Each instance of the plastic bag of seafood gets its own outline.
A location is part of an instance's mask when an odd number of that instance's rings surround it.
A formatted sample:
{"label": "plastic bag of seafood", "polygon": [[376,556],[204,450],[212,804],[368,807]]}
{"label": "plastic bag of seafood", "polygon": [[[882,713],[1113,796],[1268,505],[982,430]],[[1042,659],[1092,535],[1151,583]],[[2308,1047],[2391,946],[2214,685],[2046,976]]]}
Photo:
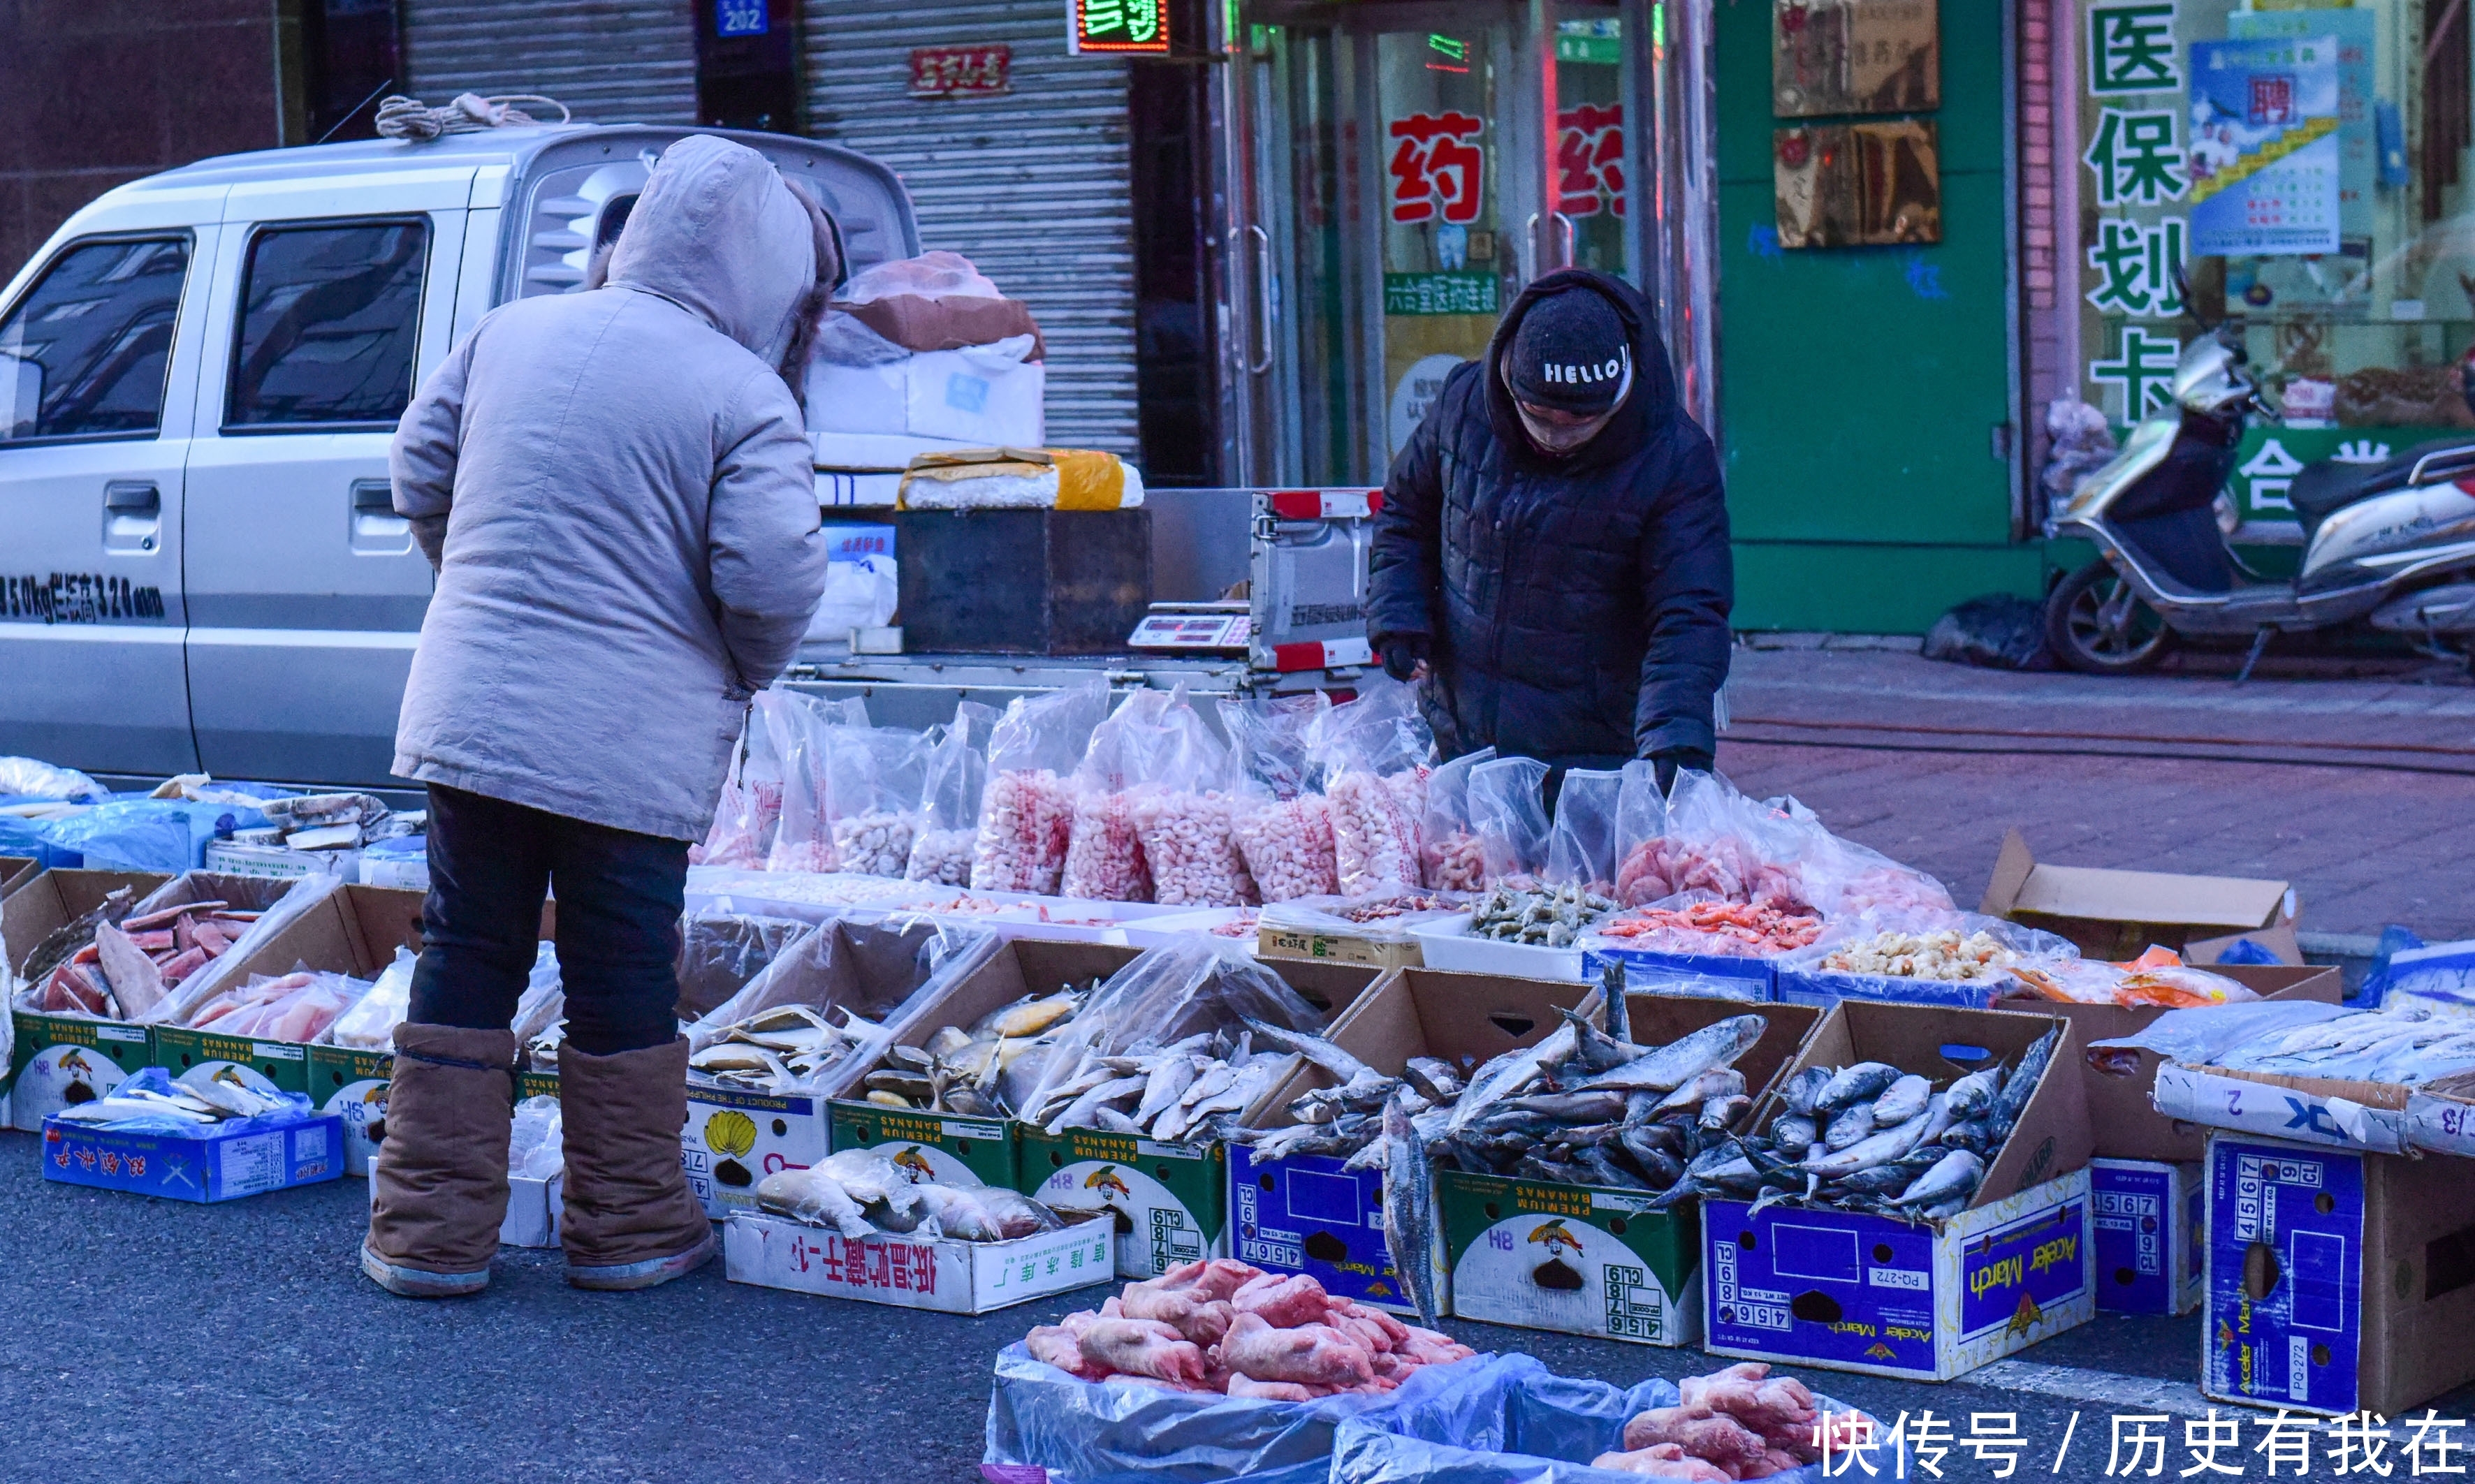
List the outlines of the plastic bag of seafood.
{"label": "plastic bag of seafood", "polygon": [[[857,698],[827,704],[796,693],[774,716],[788,736],[776,739],[783,765],[783,798],[780,823],[766,859],[769,871],[830,872],[858,867],[844,864],[836,823],[843,813],[863,814],[874,801],[875,730],[868,724],[864,704]],[[911,745],[917,746],[917,734],[901,733]],[[916,796],[918,780],[913,778],[910,794]],[[902,856],[907,859],[907,834]]]}
{"label": "plastic bag of seafood", "polygon": [[1783,1001],[1826,1006],[1843,997],[1986,1009],[2022,986],[2017,969],[2053,965],[2079,957],[2075,946],[2055,935],[1974,913],[1875,910],[1830,924],[1811,945],[1781,955],[1776,966],[1777,996]]}
{"label": "plastic bag of seafood", "polygon": [[1621,770],[1613,843],[1614,889],[1607,893],[1627,906],[1639,906],[1667,893],[1662,856],[1654,845],[1667,829],[1668,797],[1657,786],[1655,765],[1644,759],[1628,763]]}
{"label": "plastic bag of seafood", "polygon": [[[182,1025],[205,1003],[227,987],[237,970],[256,951],[342,886],[341,878],[318,873],[288,880],[188,872],[164,885],[136,904],[120,928],[143,923],[148,931],[159,931],[168,918],[175,923],[173,948],[179,949],[179,922],[219,918],[232,922],[237,931],[218,950],[203,926],[191,927],[196,946],[154,965],[159,978],[145,986],[161,990],[148,1009],[125,1016],[137,1023]],[[141,982],[145,974],[132,959],[127,970]]]}
{"label": "plastic bag of seafood", "polygon": [[1173,764],[1172,713],[1187,709],[1182,688],[1172,693],[1148,690],[1132,693],[1093,732],[1084,757],[1070,779],[1071,818],[1059,892],[1066,897],[1120,902],[1150,902],[1154,884],[1137,825],[1136,791],[1159,780],[1163,768]]}
{"label": "plastic bag of seafood", "polygon": [[1879,1435],[1875,1420],[1752,1361],[1679,1383],[1655,1377],[1625,1389],[1599,1380],[1557,1376],[1532,1356],[1504,1356],[1483,1369],[1463,1368],[1436,1392],[1344,1423],[1336,1440],[1331,1484],[1611,1484],[1644,1475],[1683,1480],[1772,1479],[1801,1484],[1824,1477],[1826,1457],[1844,1467],[1848,1443]]}
{"label": "plastic bag of seafood", "polygon": [[776,687],[761,692],[752,699],[738,745],[734,748],[713,824],[704,842],[691,850],[691,864],[762,868],[771,850],[781,814],[783,787],[782,744],[795,734],[796,723],[785,709],[805,704],[803,697]]}
{"label": "plastic bag of seafood", "polygon": [[1163,1459],[1175,1458],[1180,1475],[1230,1484],[1324,1484],[1330,1474],[1336,1431],[1352,1418],[1371,1417],[1470,1381],[1472,1374],[1507,1365],[1510,1358],[1484,1355],[1418,1370],[1396,1390],[1379,1395],[1346,1392],[1301,1402],[1171,1389],[1136,1376],[1088,1382],[1033,1357],[1019,1342],[997,1356],[987,1429],[986,1462],[1046,1469],[1050,1478],[1084,1484],[1154,1484],[1163,1477]]}
{"label": "plastic bag of seafood", "polygon": [[1422,876],[1429,888],[1472,891],[1483,888],[1486,872],[1484,855],[1471,817],[1470,781],[1473,770],[1496,760],[1496,750],[1491,746],[1439,764],[1428,777],[1421,833]]}
{"label": "plastic bag of seafood", "polygon": [[1420,886],[1422,879],[1420,835],[1433,738],[1419,715],[1411,687],[1372,675],[1362,682],[1359,697],[1323,715],[1311,731],[1310,742],[1325,773],[1325,791],[1335,839],[1336,874],[1340,891],[1351,894],[1390,885]]}
{"label": "plastic bag of seafood", "polygon": [[1614,898],[1616,853],[1625,774],[1621,770],[1568,769],[1561,783],[1540,875],[1548,886],[1579,886],[1599,896]]}
{"label": "plastic bag of seafood", "polygon": [[1236,837],[1239,802],[1234,758],[1185,697],[1182,686],[1164,715],[1161,732],[1149,740],[1151,752],[1144,779],[1132,789],[1136,831],[1153,884],[1153,901],[1164,905],[1225,907],[1254,904],[1260,898]]}
{"label": "plastic bag of seafood", "polygon": [[814,924],[796,919],[744,913],[712,905],[686,914],[680,922],[680,948],[674,963],[681,990],[675,1010],[684,1021],[698,1021],[737,994],[799,940],[818,930]]}
{"label": "plastic bag of seafood", "polygon": [[988,747],[999,712],[979,702],[960,701],[953,722],[932,731],[919,808],[919,826],[903,874],[907,879],[966,888],[970,880],[972,850],[988,777]]}
{"label": "plastic bag of seafood", "polygon": [[1502,757],[1472,769],[1469,785],[1469,809],[1472,826],[1479,839],[1488,883],[1508,882],[1533,886],[1546,863],[1551,827],[1542,791],[1550,769],[1546,764],[1527,757]]}
{"label": "plastic bag of seafood", "polygon": [[1242,700],[1224,698],[1217,703],[1223,728],[1232,742],[1238,797],[1234,811],[1238,847],[1262,900],[1274,903],[1338,891],[1329,804],[1319,791],[1308,738],[1317,719],[1332,707],[1322,691],[1304,694]]}
{"label": "plastic bag of seafood", "polygon": [[992,728],[989,746],[988,774],[975,841],[970,885],[974,890],[1011,890],[1049,896],[1058,892],[1073,821],[1073,799],[1065,776],[1080,764],[1094,731],[1109,714],[1106,678],[1094,673],[1086,683],[1043,694],[1016,697]]}

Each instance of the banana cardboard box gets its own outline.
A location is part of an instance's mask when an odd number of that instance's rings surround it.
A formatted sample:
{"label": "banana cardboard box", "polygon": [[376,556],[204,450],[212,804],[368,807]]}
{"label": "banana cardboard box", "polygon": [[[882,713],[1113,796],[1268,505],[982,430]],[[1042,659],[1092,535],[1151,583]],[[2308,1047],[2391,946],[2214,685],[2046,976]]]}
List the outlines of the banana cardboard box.
{"label": "banana cardboard box", "polygon": [[[1706,1350],[1712,1354],[1838,1369],[1911,1379],[1943,1381],[2090,1321],[2095,1306],[2095,1253],[2090,1234],[2089,1132],[2077,1034],[2065,1017],[1844,1000],[1834,1007],[1781,1077],[1791,1080],[1807,1066],[1838,1068],[1875,1060],[1929,1078],[1938,1086],[1997,1059],[2011,1068],[2047,1033],[2058,1033],[2047,1065],[1965,1210],[1938,1222],[1803,1206],[1791,1199],[1767,1204],[1708,1198],[1703,1202]],[[1764,1129],[1780,1103],[1777,1084],[1752,1109],[1748,1128]]]}
{"label": "banana cardboard box", "polygon": [[[1699,1203],[1689,1201],[1654,1210],[1652,1190],[1506,1178],[1488,1174],[1439,1169],[1437,1200],[1451,1272],[1453,1312],[1462,1318],[1658,1346],[1698,1344],[1703,1324]],[[1642,1046],[1663,1045],[1748,1010],[1746,1002],[1726,998],[1697,998],[1635,993],[1627,995],[1632,1039]],[[1818,1009],[1775,1004],[1759,1007],[1770,1028],[1735,1063],[1755,1098],[1765,1092],[1824,1017]]]}
{"label": "banana cardboard box", "polygon": [[2211,1399],[2340,1417],[2365,1410],[2398,1419],[2475,1377],[2475,1187],[2459,1159],[2408,1157],[2212,1131],[2207,1142],[2202,1393]]}
{"label": "banana cardboard box", "polygon": [[821,1161],[829,1151],[825,1098],[811,1094],[775,1094],[690,1084],[687,1089],[687,1118],[682,1130],[681,1164],[707,1217],[720,1221],[734,1211],[755,1210],[755,1185],[766,1176],[786,1169],[806,1168]]}
{"label": "banana cardboard box", "polygon": [[[13,1046],[6,1084],[11,1126],[31,1131],[40,1131],[46,1118],[65,1107],[104,1095],[132,1073],[152,1062],[151,1028],[123,1022],[12,1009]],[[127,888],[134,903],[172,879],[164,874],[50,868],[17,882],[0,903],[0,957],[20,980],[32,955],[51,934],[97,908],[112,890]],[[39,985],[24,985],[26,991],[39,991]]]}

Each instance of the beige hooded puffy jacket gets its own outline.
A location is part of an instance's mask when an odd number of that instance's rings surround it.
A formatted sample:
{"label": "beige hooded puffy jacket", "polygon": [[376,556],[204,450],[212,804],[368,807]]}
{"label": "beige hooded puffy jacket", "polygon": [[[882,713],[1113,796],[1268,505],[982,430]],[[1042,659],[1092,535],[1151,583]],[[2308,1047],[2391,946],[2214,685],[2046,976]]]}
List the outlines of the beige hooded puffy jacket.
{"label": "beige hooded puffy jacket", "polygon": [[810,219],[767,159],[739,143],[694,134],[665,151],[620,237],[604,289],[520,300],[491,311],[428,380],[401,420],[391,451],[395,508],[420,530],[440,571],[401,710],[395,772],[640,834],[697,840],[705,835],[749,696],[788,665],[822,589],[826,558],[801,412],[776,369],[816,270]]}

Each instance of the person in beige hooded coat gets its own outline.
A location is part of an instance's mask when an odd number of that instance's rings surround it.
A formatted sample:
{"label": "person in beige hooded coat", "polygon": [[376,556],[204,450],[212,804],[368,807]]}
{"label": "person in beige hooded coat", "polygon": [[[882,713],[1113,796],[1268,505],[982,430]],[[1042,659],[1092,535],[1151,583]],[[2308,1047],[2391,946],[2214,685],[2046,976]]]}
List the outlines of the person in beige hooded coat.
{"label": "person in beige hooded coat", "polygon": [[633,208],[607,265],[607,286],[514,302],[489,313],[429,379],[402,418],[392,449],[394,500],[439,572],[402,707],[395,771],[429,786],[430,888],[406,1022],[398,1028],[387,1121],[361,1264],[375,1282],[411,1298],[478,1293],[486,1284],[505,1206],[514,1041],[509,1025],[531,968],[546,890],[552,890],[568,1029],[559,1056],[566,1174],[563,1235],[570,1281],[588,1288],[643,1288],[708,1261],[713,1237],[678,1164],[687,1044],[676,1035],[674,961],[689,844],[705,834],[750,696],[788,665],[820,596],[826,564],[795,366],[843,264],[824,214],[749,147],[694,134],[668,147]]}

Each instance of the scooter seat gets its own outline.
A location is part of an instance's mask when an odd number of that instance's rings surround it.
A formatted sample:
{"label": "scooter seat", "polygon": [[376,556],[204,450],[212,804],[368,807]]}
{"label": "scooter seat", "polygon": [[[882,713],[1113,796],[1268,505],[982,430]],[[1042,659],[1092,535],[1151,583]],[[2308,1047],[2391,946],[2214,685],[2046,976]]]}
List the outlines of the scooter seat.
{"label": "scooter seat", "polygon": [[2405,486],[2416,463],[2431,452],[2474,446],[2475,440],[2461,437],[2425,442],[2380,463],[2355,463],[2326,460],[2313,464],[2296,474],[2287,494],[2309,539],[2331,514],[2376,494]]}

